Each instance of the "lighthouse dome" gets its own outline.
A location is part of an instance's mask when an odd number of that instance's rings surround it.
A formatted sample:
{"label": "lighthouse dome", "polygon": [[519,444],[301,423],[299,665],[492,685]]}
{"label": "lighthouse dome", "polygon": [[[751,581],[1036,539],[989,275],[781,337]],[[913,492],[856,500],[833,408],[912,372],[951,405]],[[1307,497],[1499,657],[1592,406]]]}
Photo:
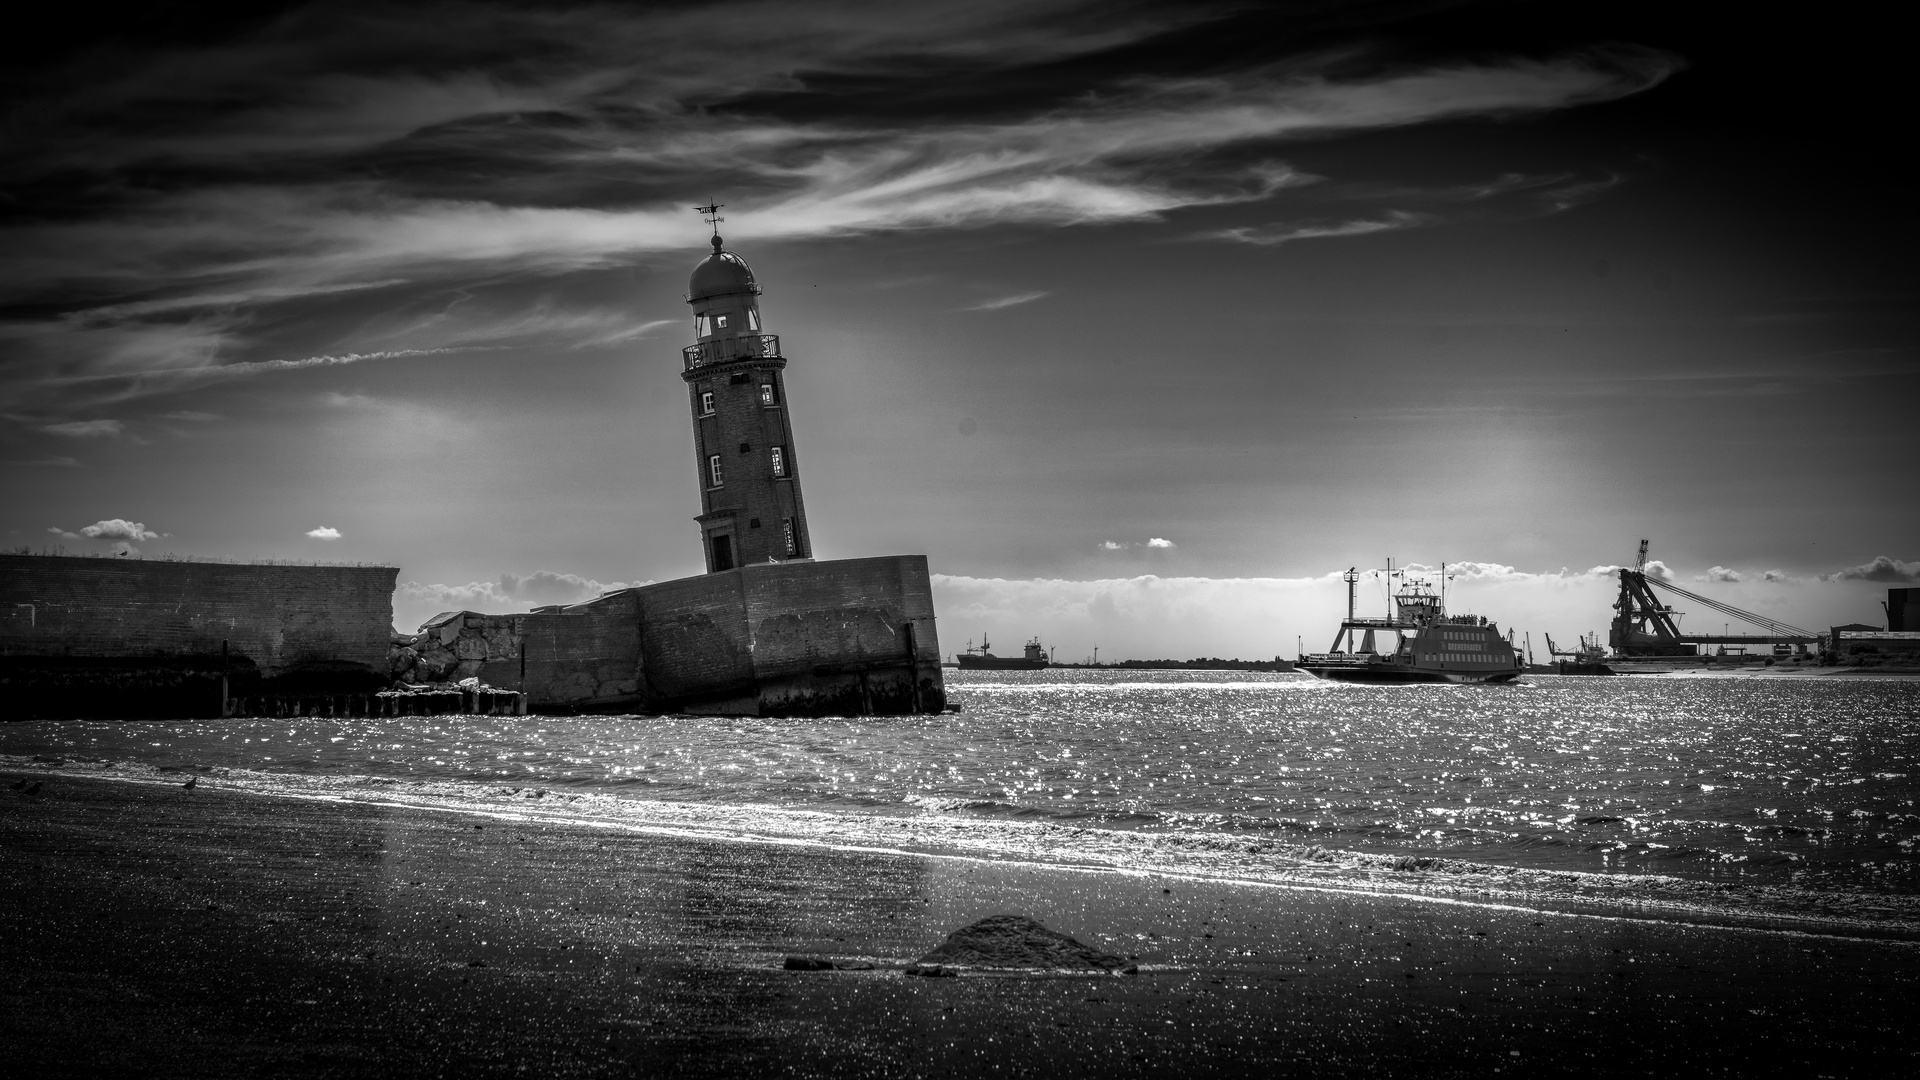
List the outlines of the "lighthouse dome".
{"label": "lighthouse dome", "polygon": [[726,294],[757,294],[761,293],[750,267],[739,256],[722,248],[722,238],[716,235],[711,239],[715,251],[694,269],[690,279],[688,297],[689,302]]}

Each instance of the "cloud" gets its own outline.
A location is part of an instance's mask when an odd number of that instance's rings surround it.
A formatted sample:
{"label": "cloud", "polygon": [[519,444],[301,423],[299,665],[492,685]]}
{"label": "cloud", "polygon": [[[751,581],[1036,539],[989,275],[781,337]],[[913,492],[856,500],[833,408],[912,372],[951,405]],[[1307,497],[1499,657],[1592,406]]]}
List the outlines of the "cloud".
{"label": "cloud", "polygon": [[1762,579],[1767,582],[1787,582],[1793,580],[1783,571],[1779,569],[1771,569],[1764,572]]}
{"label": "cloud", "polygon": [[1738,582],[1743,580],[1743,576],[1735,570],[1716,565],[1711,567],[1702,575],[1696,576],[1695,580],[1703,582]]}
{"label": "cloud", "polygon": [[79,532],[82,536],[98,539],[117,539],[131,541],[141,541],[161,538],[161,533],[148,529],[143,523],[133,522],[123,519],[106,519],[81,528]]}
{"label": "cloud", "polygon": [[1822,575],[1822,580],[1832,581],[1847,580],[1860,580],[1889,583],[1911,583],[1920,581],[1920,561],[1909,562],[1898,560],[1882,555],[1867,563],[1845,569],[1826,575]]}
{"label": "cloud", "polygon": [[1034,291],[1010,295],[990,300],[959,310],[968,311],[992,311],[1027,303],[1046,297],[1051,294],[1045,291]]}
{"label": "cloud", "polygon": [[[631,266],[690,247],[684,191],[720,184],[735,194],[730,227],[765,241],[899,230],[1081,225],[1158,219],[1181,209],[1251,203],[1314,187],[1316,180],[1273,158],[1281,146],[1340,133],[1552,111],[1630,96],[1660,84],[1681,65],[1671,54],[1625,46],[1532,57],[1495,55],[1411,65],[1358,49],[1195,73],[1136,69],[1069,82],[1045,75],[1223,17],[1221,10],[1121,11],[1093,3],[953,3],[911,5],[734,3],[700,8],[566,7],[304,8],[211,45],[134,48],[112,70],[35,69],[32,111],[18,115],[0,194],[25,205],[55,184],[72,195],[57,214],[18,213],[0,232],[0,302],[33,301],[35,314],[0,328],[15,365],[8,392],[49,418],[74,416],[89,404],[165,393],[187,383],[488,346],[526,334],[565,335],[574,346],[627,342],[668,323],[542,312],[520,325],[458,307],[395,327],[423,291]],[[1374,200],[1364,213],[1332,213],[1240,230],[1228,238],[1258,244],[1413,227],[1435,210]],[[275,314],[344,302],[388,312],[294,360],[271,335]],[[1502,177],[1459,199],[1567,201],[1595,186]],[[955,88],[1034,78],[1055,80],[988,109],[945,108]]]}
{"label": "cloud", "polygon": [[574,603],[593,598],[603,593],[629,587],[627,582],[612,582],[604,583],[577,575],[540,570],[524,577],[509,573],[502,573],[499,584],[501,593],[518,601],[536,606],[558,603]]}
{"label": "cloud", "polygon": [[8,460],[4,464],[26,467],[41,467],[74,468],[81,467],[82,463],[77,459],[66,456],[53,456],[44,458],[24,460]]}
{"label": "cloud", "polygon": [[473,582],[465,584],[427,584],[411,581],[398,584],[395,594],[395,616],[397,625],[407,627],[416,626],[439,612],[457,609],[509,613],[552,604],[571,604],[591,599],[603,593],[631,587],[632,582],[602,582],[578,575],[540,570],[526,576],[504,572],[497,581]]}
{"label": "cloud", "polygon": [[1623,182],[1619,175],[1585,181],[1566,175],[1507,174],[1482,183],[1430,188],[1331,183],[1323,188],[1317,201],[1337,201],[1344,204],[1398,203],[1403,205],[1356,213],[1349,207],[1346,217],[1308,217],[1259,225],[1234,227],[1199,234],[1199,239],[1222,239],[1265,247],[1305,239],[1348,237],[1466,222],[1507,221],[1538,217],[1563,212],[1592,201]]}
{"label": "cloud", "polygon": [[1404,211],[1392,211],[1378,218],[1315,224],[1276,223],[1267,225],[1230,228],[1206,235],[1257,245],[1268,246],[1304,239],[1357,236],[1392,230],[1416,227],[1438,221],[1434,216]]}
{"label": "cloud", "polygon": [[47,528],[48,532],[57,536],[68,539],[81,539],[80,534],[73,532],[64,530],[56,526]]}
{"label": "cloud", "polygon": [[1120,551],[1134,549],[1151,549],[1156,550],[1171,549],[1177,546],[1173,541],[1162,538],[1154,537],[1142,542],[1130,542],[1104,541],[1099,545],[1101,550],[1112,551]]}
{"label": "cloud", "polygon": [[342,537],[342,533],[338,529],[322,525],[314,529],[308,531],[304,534],[309,537],[324,540],[334,540]]}
{"label": "cloud", "polygon": [[473,582],[465,585],[429,584],[408,581],[398,584],[395,593],[395,624],[404,627],[415,627],[439,612],[450,610],[472,610],[502,612],[511,610],[516,606],[495,582]]}
{"label": "cloud", "polygon": [[188,410],[180,410],[172,412],[161,414],[161,419],[172,420],[181,422],[200,423],[210,422],[221,418],[215,414]]}
{"label": "cloud", "polygon": [[121,421],[112,419],[96,419],[84,421],[72,421],[42,425],[41,430],[49,434],[71,438],[95,438],[119,436],[125,428]]}

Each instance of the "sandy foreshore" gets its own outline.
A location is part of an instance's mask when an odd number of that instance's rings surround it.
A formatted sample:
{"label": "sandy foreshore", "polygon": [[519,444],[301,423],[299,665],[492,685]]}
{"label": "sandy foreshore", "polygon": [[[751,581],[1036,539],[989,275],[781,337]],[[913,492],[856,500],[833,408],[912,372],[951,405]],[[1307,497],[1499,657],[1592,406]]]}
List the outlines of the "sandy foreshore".
{"label": "sandy foreshore", "polygon": [[[1668,921],[1317,889],[1160,878],[979,859],[661,836],[395,807],[48,775],[37,795],[0,788],[0,1023],[9,1073],[25,1076],[700,1075],[806,1076],[1309,1075],[1913,1075],[1920,1061],[1910,1013],[1920,997],[1920,944]],[[1009,911],[1139,961],[1138,976],[907,978],[899,972],[959,925]],[[871,971],[782,971],[791,953],[866,961]]]}

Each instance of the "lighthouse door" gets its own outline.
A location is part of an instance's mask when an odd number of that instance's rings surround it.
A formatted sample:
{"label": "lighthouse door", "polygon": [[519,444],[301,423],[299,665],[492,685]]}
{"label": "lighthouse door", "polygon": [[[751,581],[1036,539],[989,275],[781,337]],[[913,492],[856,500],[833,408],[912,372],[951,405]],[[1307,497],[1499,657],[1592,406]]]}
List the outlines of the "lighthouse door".
{"label": "lighthouse door", "polygon": [[712,548],[713,568],[715,572],[731,569],[733,565],[733,554],[731,548],[731,535],[722,534],[712,537]]}

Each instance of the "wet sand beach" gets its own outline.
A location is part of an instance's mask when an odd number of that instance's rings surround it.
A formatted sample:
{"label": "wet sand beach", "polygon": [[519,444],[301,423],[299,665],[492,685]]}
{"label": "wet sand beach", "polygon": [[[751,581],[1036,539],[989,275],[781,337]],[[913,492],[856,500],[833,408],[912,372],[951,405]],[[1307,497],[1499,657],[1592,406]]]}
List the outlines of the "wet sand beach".
{"label": "wet sand beach", "polygon": [[[1796,931],[1720,927],[1355,892],[1146,876],[1001,861],[660,835],[396,807],[48,774],[36,795],[0,788],[0,1037],[9,1073],[22,1076],[729,1075],[827,1076],[1298,1075],[1912,1075],[1919,1067],[1920,943]],[[898,970],[977,917],[1024,913],[1089,944],[1138,959],[1139,975],[905,977]],[[782,958],[797,954],[873,963],[873,970],[786,972]]]}

